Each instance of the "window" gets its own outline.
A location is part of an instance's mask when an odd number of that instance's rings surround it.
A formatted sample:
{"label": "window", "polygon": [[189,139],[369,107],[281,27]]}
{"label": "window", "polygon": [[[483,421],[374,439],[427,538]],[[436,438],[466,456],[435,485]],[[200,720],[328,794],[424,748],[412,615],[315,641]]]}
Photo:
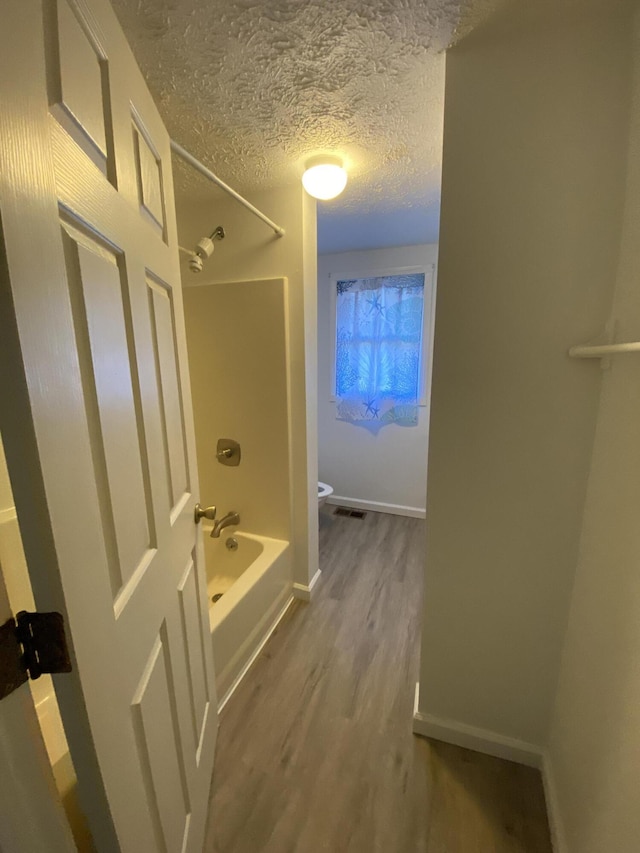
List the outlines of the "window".
{"label": "window", "polygon": [[422,371],[425,271],[412,271],[403,274],[375,275],[360,278],[332,277],[335,300],[335,394],[337,419],[353,422],[376,422],[381,425],[395,423],[410,426],[418,423],[418,408],[422,394]]}

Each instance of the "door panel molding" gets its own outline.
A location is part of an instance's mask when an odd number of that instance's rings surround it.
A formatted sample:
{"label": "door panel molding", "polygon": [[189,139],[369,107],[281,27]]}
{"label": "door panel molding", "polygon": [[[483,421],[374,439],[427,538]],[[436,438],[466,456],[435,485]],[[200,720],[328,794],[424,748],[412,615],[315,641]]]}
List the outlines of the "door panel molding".
{"label": "door panel molding", "polygon": [[[62,611],[67,621],[74,672],[55,681],[56,689],[86,813],[99,851],[134,853],[181,849],[186,853],[201,851],[216,735],[216,703],[200,530],[193,523],[193,505],[199,497],[180,282],[169,139],[107,0],[6,0],[0,43],[0,74],[7,91],[0,119],[0,213],[6,245],[6,274],[0,278],[0,352],[8,370],[0,372],[0,394],[13,404],[1,408],[0,419],[37,607]],[[62,44],[58,59],[66,63],[61,92],[75,125],[83,124],[81,141],[51,106],[44,27],[61,16],[69,43],[100,45],[100,93],[93,71],[84,87],[80,67],[94,60],[83,46],[72,59]],[[141,159],[132,128],[132,104],[144,130],[148,153]],[[85,136],[106,156],[105,169],[88,152]],[[149,779],[160,809],[159,824],[149,806]],[[104,146],[97,116],[100,108],[104,119]],[[139,749],[142,730],[148,757]],[[143,693],[139,686],[151,660]],[[166,776],[167,761],[178,773]]]}

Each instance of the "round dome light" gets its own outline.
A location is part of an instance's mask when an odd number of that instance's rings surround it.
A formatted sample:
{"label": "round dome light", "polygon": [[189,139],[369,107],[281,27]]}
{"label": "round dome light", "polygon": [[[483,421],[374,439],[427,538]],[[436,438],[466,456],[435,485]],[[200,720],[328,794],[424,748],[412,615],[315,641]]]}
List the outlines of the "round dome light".
{"label": "round dome light", "polygon": [[321,156],[307,162],[302,179],[303,186],[310,195],[320,200],[328,200],[337,197],[345,188],[347,181],[347,174],[339,157]]}

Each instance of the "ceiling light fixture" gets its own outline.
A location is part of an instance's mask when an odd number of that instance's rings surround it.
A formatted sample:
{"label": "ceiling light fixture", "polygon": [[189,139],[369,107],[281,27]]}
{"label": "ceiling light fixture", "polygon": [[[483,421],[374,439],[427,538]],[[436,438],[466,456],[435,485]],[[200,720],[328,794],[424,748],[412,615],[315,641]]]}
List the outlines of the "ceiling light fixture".
{"label": "ceiling light fixture", "polygon": [[328,200],[337,197],[345,188],[347,181],[347,173],[343,166],[342,159],[336,156],[323,155],[313,158],[306,163],[302,181],[305,191],[318,200]]}

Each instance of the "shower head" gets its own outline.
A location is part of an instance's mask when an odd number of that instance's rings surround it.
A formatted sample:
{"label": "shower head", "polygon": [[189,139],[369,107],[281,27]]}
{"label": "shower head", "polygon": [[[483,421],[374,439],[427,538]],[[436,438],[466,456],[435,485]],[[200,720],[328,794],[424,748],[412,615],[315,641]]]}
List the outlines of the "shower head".
{"label": "shower head", "polygon": [[200,253],[195,253],[190,259],[188,263],[189,268],[191,272],[196,273],[200,273],[203,268],[203,258]]}
{"label": "shower head", "polygon": [[194,273],[199,273],[203,270],[204,261],[210,257],[214,250],[214,241],[224,239],[225,233],[223,226],[218,226],[209,237],[204,237],[199,240],[189,261],[189,269]]}

